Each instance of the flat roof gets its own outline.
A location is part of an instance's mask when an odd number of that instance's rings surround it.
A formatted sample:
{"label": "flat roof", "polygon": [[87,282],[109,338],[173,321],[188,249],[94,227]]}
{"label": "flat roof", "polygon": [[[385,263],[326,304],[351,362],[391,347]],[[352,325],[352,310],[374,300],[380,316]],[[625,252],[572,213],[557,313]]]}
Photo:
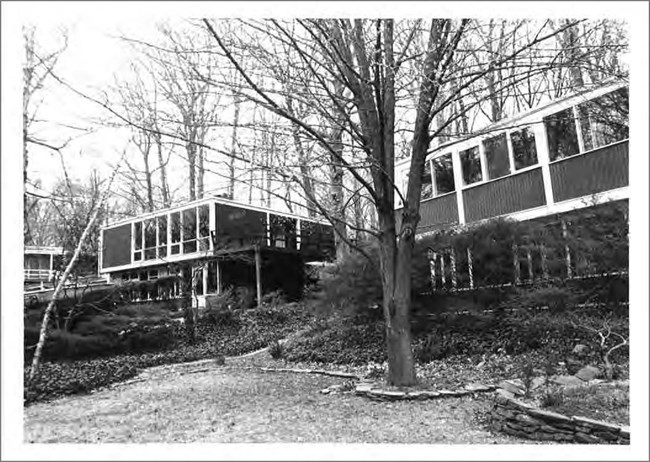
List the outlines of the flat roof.
{"label": "flat roof", "polygon": [[243,203],[217,196],[209,196],[162,209],[111,222],[101,227],[100,229],[106,229],[144,219],[151,218],[165,214],[182,210],[191,207],[207,204],[213,202],[240,208],[283,216],[312,222],[321,224],[330,225],[330,223],[324,220],[305,216],[287,212],[278,211],[268,208]]}
{"label": "flat roof", "polygon": [[57,246],[42,246],[26,245],[24,248],[24,254],[46,254],[50,255],[51,254],[55,255],[59,254],[63,254],[64,250],[63,247]]}

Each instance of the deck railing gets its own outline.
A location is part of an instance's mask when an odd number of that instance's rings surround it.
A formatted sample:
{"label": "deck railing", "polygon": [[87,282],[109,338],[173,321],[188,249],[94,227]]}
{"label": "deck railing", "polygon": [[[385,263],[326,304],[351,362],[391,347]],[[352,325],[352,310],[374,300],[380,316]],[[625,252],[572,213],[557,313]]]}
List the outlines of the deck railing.
{"label": "deck railing", "polygon": [[24,278],[25,280],[48,281],[52,273],[50,269],[24,269]]}

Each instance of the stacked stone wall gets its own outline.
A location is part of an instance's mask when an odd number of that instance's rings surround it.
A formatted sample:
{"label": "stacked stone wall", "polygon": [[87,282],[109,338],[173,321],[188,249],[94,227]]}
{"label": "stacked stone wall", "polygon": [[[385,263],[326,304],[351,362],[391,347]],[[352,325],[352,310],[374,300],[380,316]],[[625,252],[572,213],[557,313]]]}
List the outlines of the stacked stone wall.
{"label": "stacked stone wall", "polygon": [[630,440],[629,427],[612,424],[577,416],[568,416],[535,408],[515,399],[498,395],[492,413],[491,427],[495,430],[526,439],[574,443],[597,444],[629,444]]}

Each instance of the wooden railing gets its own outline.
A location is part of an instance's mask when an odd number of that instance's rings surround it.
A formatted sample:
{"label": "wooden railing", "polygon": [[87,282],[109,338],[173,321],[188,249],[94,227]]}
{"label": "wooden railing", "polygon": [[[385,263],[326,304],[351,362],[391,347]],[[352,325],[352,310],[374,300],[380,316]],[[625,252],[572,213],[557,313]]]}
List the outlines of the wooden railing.
{"label": "wooden railing", "polygon": [[47,269],[24,269],[24,279],[27,280],[45,281],[49,280],[51,274],[51,270]]}

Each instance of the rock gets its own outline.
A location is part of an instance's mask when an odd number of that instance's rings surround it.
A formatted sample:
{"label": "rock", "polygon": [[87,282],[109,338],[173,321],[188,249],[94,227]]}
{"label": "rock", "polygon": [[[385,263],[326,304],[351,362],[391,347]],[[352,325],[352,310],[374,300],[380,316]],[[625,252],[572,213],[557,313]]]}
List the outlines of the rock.
{"label": "rock", "polygon": [[544,431],[549,433],[558,434],[573,435],[573,431],[570,430],[544,424],[540,428],[541,431]]}
{"label": "rock", "polygon": [[331,392],[332,391],[328,388],[320,390],[320,393],[323,394],[330,394]]}
{"label": "rock", "polygon": [[356,386],[355,391],[358,394],[365,394],[371,391],[373,386],[371,385],[373,384],[367,384],[363,383],[365,384],[360,384]]}
{"label": "rock", "polygon": [[591,435],[581,432],[576,432],[574,436],[575,440],[580,443],[591,444],[596,444],[601,443],[599,439]]}
{"label": "rock", "polygon": [[589,381],[597,378],[601,375],[601,371],[598,367],[589,365],[580,369],[575,375],[575,376],[584,381]]}
{"label": "rock", "polygon": [[630,431],[629,426],[622,426],[621,428],[620,426],[619,436],[623,438],[629,439],[630,437]]}
{"label": "rock", "polygon": [[618,440],[618,435],[608,431],[594,431],[593,435],[602,440],[607,441],[609,442]]}
{"label": "rock", "polygon": [[581,356],[587,353],[589,349],[590,348],[586,345],[582,344],[578,344],[572,349],[572,354],[576,355]]}
{"label": "rock", "polygon": [[413,392],[408,392],[406,395],[406,399],[417,400],[423,400],[428,398],[428,395],[426,391],[411,391]]}
{"label": "rock", "polygon": [[498,394],[504,398],[509,399],[514,399],[515,395],[511,392],[500,388],[496,390]]}
{"label": "rock", "polygon": [[518,378],[514,380],[505,380],[499,383],[498,387],[511,393],[515,395],[519,395],[520,396],[525,394],[525,387],[523,383]]}
{"label": "rock", "polygon": [[529,426],[539,427],[543,423],[536,419],[528,415],[528,414],[521,413],[517,415],[516,414],[515,419],[519,422],[521,422],[526,425]]}
{"label": "rock", "polygon": [[452,390],[442,389],[437,392],[443,397],[451,397],[456,396],[456,392]]}
{"label": "rock", "polygon": [[559,376],[555,376],[551,377],[551,381],[557,384],[568,386],[575,386],[582,385],[584,382],[580,379],[572,375],[561,375]]}
{"label": "rock", "polygon": [[488,386],[480,383],[471,383],[466,385],[465,384],[465,389],[471,392],[479,392],[490,391],[491,387]]}
{"label": "rock", "polygon": [[543,386],[546,380],[544,377],[534,377],[531,384],[531,389],[533,390]]}
{"label": "rock", "polygon": [[455,390],[454,393],[455,396],[458,397],[466,396],[471,394],[472,392],[468,390]]}
{"label": "rock", "polygon": [[532,409],[528,412],[531,415],[545,421],[556,423],[570,424],[571,420],[570,418],[561,414],[556,413],[549,411],[538,409]]}
{"label": "rock", "polygon": [[617,433],[620,431],[620,427],[617,425],[611,424],[607,422],[599,421],[579,416],[573,416],[572,421],[578,426],[598,430],[604,430],[613,432]]}

